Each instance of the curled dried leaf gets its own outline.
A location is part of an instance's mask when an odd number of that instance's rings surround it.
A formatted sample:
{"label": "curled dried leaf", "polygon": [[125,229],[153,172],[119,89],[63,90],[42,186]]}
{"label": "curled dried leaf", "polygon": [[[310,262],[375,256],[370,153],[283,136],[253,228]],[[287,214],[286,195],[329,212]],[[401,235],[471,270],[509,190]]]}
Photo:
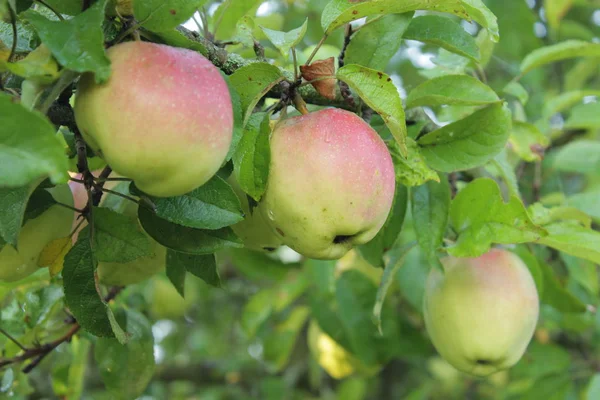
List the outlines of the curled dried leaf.
{"label": "curled dried leaf", "polygon": [[335,73],[335,65],[334,56],[326,59],[314,61],[309,65],[304,65],[300,66],[301,76],[307,81],[311,82],[311,84],[320,95],[332,100],[336,98],[335,88],[336,84]]}

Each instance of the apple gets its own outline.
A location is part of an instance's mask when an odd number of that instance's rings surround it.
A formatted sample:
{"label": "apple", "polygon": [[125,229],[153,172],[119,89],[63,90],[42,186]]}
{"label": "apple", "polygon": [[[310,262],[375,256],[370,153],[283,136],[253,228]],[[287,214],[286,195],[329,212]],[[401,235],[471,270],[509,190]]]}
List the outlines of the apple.
{"label": "apple", "polygon": [[152,317],[157,320],[162,319],[175,319],[183,317],[199,299],[198,292],[199,288],[195,277],[187,274],[184,286],[185,288],[185,298],[181,297],[171,282],[165,277],[161,275],[155,275],[146,287],[145,296],[147,301],[150,305],[149,311]]}
{"label": "apple", "polygon": [[266,191],[258,207],[283,243],[304,256],[317,259],[338,259],[348,252],[352,247],[370,241],[382,227],[390,211],[395,191],[395,174],[391,157],[384,142],[370,126],[354,113],[339,109],[329,108],[285,120],[276,125],[271,137],[271,164]]}
{"label": "apple", "polygon": [[273,231],[264,216],[255,208],[251,211],[249,204],[247,195],[242,189],[232,173],[227,180],[233,189],[240,201],[245,216],[244,220],[232,226],[234,232],[243,242],[245,247],[253,250],[266,251],[274,251],[282,245],[281,241]]}
{"label": "apple", "polygon": [[112,64],[112,74],[107,83],[97,84],[93,74],[84,74],[79,83],[75,100],[75,115],[77,124],[87,144],[119,174],[131,178],[140,190],[157,197],[166,197],[182,195],[202,185],[214,175],[224,161],[231,143],[233,128],[233,112],[228,86],[218,70],[205,57],[194,51],[146,42],[135,41],[118,44],[106,52]]}
{"label": "apple", "polygon": [[474,375],[485,376],[510,367],[519,361],[532,337],[536,326],[539,310],[539,299],[534,281],[527,267],[519,257],[506,250],[494,249],[477,258],[457,258],[449,256],[440,260],[444,268],[444,273],[433,267],[427,279],[424,300],[424,314],[426,328],[435,347],[442,357],[457,369]]}
{"label": "apple", "polygon": [[[38,270],[38,257],[47,244],[54,240],[70,236],[73,218],[73,211],[58,204],[54,204],[37,217],[26,221],[20,230],[16,250],[11,244],[5,244],[0,251],[0,281],[11,282],[20,280],[30,275]],[[47,189],[56,201],[73,207],[73,197],[67,184],[63,184]]]}

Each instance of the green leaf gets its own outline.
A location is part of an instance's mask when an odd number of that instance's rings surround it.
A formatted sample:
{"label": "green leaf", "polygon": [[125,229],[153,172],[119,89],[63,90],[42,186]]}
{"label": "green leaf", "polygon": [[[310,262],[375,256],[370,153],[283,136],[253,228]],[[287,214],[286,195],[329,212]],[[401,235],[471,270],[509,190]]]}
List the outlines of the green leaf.
{"label": "green leaf", "polygon": [[578,299],[564,288],[563,288],[549,265],[542,261],[538,261],[543,273],[544,279],[544,293],[541,301],[545,304],[550,305],[560,311],[570,313],[579,312],[577,313],[585,312],[586,306]]}
{"label": "green leaf", "polygon": [[544,292],[544,283],[545,277],[539,262],[535,255],[534,255],[527,244],[521,244],[516,246],[512,251],[519,256],[526,265],[530,272],[535,282],[538,293],[540,299],[543,298]]}
{"label": "green leaf", "polygon": [[167,255],[167,268],[172,267],[170,268],[176,267],[180,271],[182,267],[186,271],[196,276],[204,281],[208,284],[218,288],[221,288],[221,281],[218,272],[214,254],[199,255],[189,254],[168,250]]}
{"label": "green leaf", "polygon": [[521,196],[519,188],[515,171],[508,158],[508,155],[506,149],[500,152],[491,162],[487,167],[488,169],[492,168],[496,168],[496,174],[500,176],[504,181],[509,191],[509,194],[520,198]]}
{"label": "green leaf", "polygon": [[45,2],[54,8],[58,12],[62,14],[70,15],[74,16],[80,14],[82,10],[82,4],[80,0],[45,0]]}
{"label": "green leaf", "polygon": [[557,170],[568,172],[573,172],[585,174],[596,174],[600,169],[600,142],[591,140],[578,140],[567,144],[561,148],[550,157],[547,158],[551,167]]}
{"label": "green leaf", "polygon": [[167,31],[175,28],[192,17],[192,16],[207,0],[144,0],[142,1],[133,1],[133,9],[135,18],[139,21],[143,27],[151,31]]}
{"label": "green leaf", "polygon": [[243,214],[239,200],[231,186],[216,174],[208,182],[192,191],[181,196],[162,198],[148,196],[153,204],[158,217],[176,224],[192,228],[203,229],[218,229],[232,225],[243,220]]}
{"label": "green leaf", "polygon": [[297,268],[299,264],[285,264],[279,260],[275,259],[264,253],[245,249],[230,249],[229,253],[236,268],[241,274],[253,280],[262,280],[270,282],[282,280],[286,275],[290,268]]}
{"label": "green leaf", "polygon": [[434,258],[436,253],[442,246],[443,240],[447,227],[451,196],[449,183],[446,176],[441,176],[439,182],[428,182],[423,185],[417,187],[411,188],[411,206],[414,230],[415,230],[418,242],[423,252],[429,260]]}
{"label": "green leaf", "polygon": [[537,49],[526,56],[520,65],[521,75],[524,75],[534,69],[547,64],[571,58],[580,57],[596,57],[600,56],[600,44],[576,40],[570,40]]}
{"label": "green leaf", "polygon": [[71,19],[62,21],[52,21],[45,18],[34,10],[29,10],[21,15],[32,24],[42,41],[50,50],[59,63],[68,69],[78,72],[94,72],[98,83],[105,82],[111,74],[110,63],[105,53],[102,26],[105,17],[104,12],[106,0],[102,0],[97,2],[84,12]]}
{"label": "green leaf", "polygon": [[230,81],[229,76],[225,75],[221,70],[221,74],[226,83],[227,83],[231,99],[234,121],[232,140],[228,153],[225,159],[225,163],[226,162],[230,161],[237,150],[238,147],[243,136],[243,112],[241,104],[241,99],[239,94],[233,86]]}
{"label": "green leaf", "polygon": [[145,207],[138,207],[138,216],[144,230],[159,243],[166,247],[176,251],[191,254],[209,254],[227,247],[235,247],[240,248],[244,246],[229,227],[216,230],[205,230],[186,227],[178,225],[160,218]]}
{"label": "green leaf", "polygon": [[485,4],[482,0],[462,0],[461,2],[464,7],[471,18],[478,23],[488,31],[490,38],[493,42],[499,42],[499,30],[496,16],[492,12]]}
{"label": "green leaf", "polygon": [[546,235],[545,230],[534,224],[530,218],[520,199],[512,195],[507,203],[503,201],[500,189],[494,180],[487,178],[481,178],[473,181],[458,193],[452,202],[449,215],[452,226],[459,236],[455,244],[447,249],[450,254],[457,257],[477,257],[488,251],[493,243],[507,244],[531,242],[535,241]]}
{"label": "green leaf", "polygon": [[407,142],[408,154],[406,158],[401,155],[398,146],[396,142],[388,143],[388,147],[395,167],[396,180],[406,186],[419,186],[430,180],[437,181],[439,180],[438,174],[427,165],[419,147],[412,138],[408,137]]}
{"label": "green leaf", "polygon": [[79,324],[88,332],[98,337],[116,337],[109,317],[112,313],[100,297],[96,289],[94,274],[98,262],[94,257],[88,235],[79,234],[79,239],[65,257],[64,267],[62,272],[65,298],[67,305]]}
{"label": "green leaf", "polygon": [[101,208],[95,207],[92,214],[94,221],[94,250],[96,259],[100,262],[111,262],[126,263],[142,257],[148,257],[153,255],[151,242],[140,228],[135,218],[118,213],[106,208]]}
{"label": "green leaf", "polygon": [[529,99],[529,94],[525,88],[519,83],[515,81],[510,81],[503,89],[503,93],[509,94],[517,98],[522,105],[526,105]]}
{"label": "green leaf", "polygon": [[598,296],[600,289],[597,274],[596,265],[590,261],[581,259],[562,253],[559,255],[564,262],[569,273],[569,277],[572,279],[588,291],[588,293],[594,296]]}
{"label": "green leaf", "polygon": [[539,161],[542,159],[543,151],[550,145],[550,139],[546,136],[534,125],[529,123],[517,121],[513,121],[512,126],[512,132],[510,133],[509,142],[516,154],[522,159],[529,162]]}
{"label": "green leaf", "polygon": [[168,30],[170,31],[156,32],[144,31],[152,41],[169,45],[175,47],[185,48],[196,51],[200,53],[205,56],[208,56],[208,51],[202,43],[192,40],[181,32],[177,30]]}
{"label": "green leaf", "polygon": [[349,64],[339,69],[335,75],[338,79],[348,84],[350,88],[357,92],[364,102],[381,116],[388,127],[399,146],[401,154],[406,157],[408,153],[406,143],[407,131],[403,106],[397,89],[387,74],[355,64]]}
{"label": "green leaf", "polygon": [[217,39],[231,39],[235,33],[238,21],[240,21],[245,15],[254,15],[258,7],[262,2],[262,0],[225,0],[218,7],[212,19],[215,21],[214,33]]}
{"label": "green leaf", "polygon": [[545,101],[543,114],[545,118],[550,118],[555,114],[563,111],[581,102],[585,97],[592,96],[600,96],[600,90],[575,90],[573,91],[565,92]]}
{"label": "green leaf", "polygon": [[28,318],[27,324],[31,327],[35,327],[44,323],[51,313],[54,306],[63,299],[63,291],[61,287],[52,283],[51,285],[32,291],[28,291],[26,295],[24,307],[27,310]]}
{"label": "green leaf", "polygon": [[[557,373],[561,373],[568,376],[567,372],[572,363],[571,356],[567,350],[557,345],[553,344],[543,345],[536,341],[532,341],[531,345],[528,347],[527,356],[522,358],[520,362],[511,370],[511,374],[522,379],[528,379],[537,380],[542,377]],[[538,399],[545,399],[549,397],[542,397]],[[556,380],[555,376],[551,377]]]}
{"label": "green leaf", "polygon": [[383,255],[390,250],[396,241],[403,225],[408,203],[408,190],[403,184],[396,183],[395,195],[391,211],[383,226],[377,234],[372,240],[365,244],[358,246],[357,249],[362,257],[375,267],[383,266]]}
{"label": "green leaf", "polygon": [[305,323],[310,315],[310,309],[305,306],[296,306],[289,314],[285,320],[275,325],[263,341],[264,345],[264,359],[274,371],[280,371],[288,364],[293,352],[295,345]]}
{"label": "green leaf", "polygon": [[558,28],[560,23],[563,18],[567,13],[573,4],[574,0],[544,0],[544,8],[547,21],[548,19],[548,24],[554,29]]}
{"label": "green leaf", "polygon": [[0,187],[18,187],[26,185],[38,179],[49,176],[54,183],[64,182],[68,180],[67,170],[68,166],[67,158],[61,141],[55,134],[55,130],[52,124],[40,114],[29,110],[17,103],[10,96],[0,93],[0,141],[2,145],[0,149],[0,157],[3,161],[0,165]]}
{"label": "green leaf", "polygon": [[321,16],[321,25],[326,34],[330,34],[334,30],[354,20],[373,15],[386,14],[403,13],[418,10],[427,10],[452,13],[465,19],[469,19],[468,15],[460,0],[437,0],[433,1],[425,0],[406,0],[400,2],[396,0],[368,0],[359,2],[344,0],[332,0],[325,7]]}
{"label": "green leaf", "polygon": [[31,192],[31,188],[27,186],[16,188],[0,188],[0,208],[2,211],[0,214],[0,238],[6,243],[10,244],[16,248],[18,243],[18,238],[21,227],[23,223],[23,218]]}
{"label": "green leaf", "polygon": [[422,153],[430,167],[443,172],[450,172],[461,170],[470,169],[484,164],[498,154],[504,147],[510,133],[511,125],[511,113],[502,103],[496,103],[479,110],[467,117],[422,136],[417,142],[420,146]]}
{"label": "green leaf", "polygon": [[404,39],[416,40],[422,42],[439,46],[449,51],[466,57],[476,62],[480,59],[480,53],[475,40],[470,34],[466,32],[462,26],[449,18],[437,15],[424,15],[426,16],[414,17],[404,35]]}
{"label": "green leaf", "polygon": [[447,75],[435,78],[426,81],[412,90],[406,100],[407,108],[411,108],[421,106],[460,105],[466,106],[471,105],[483,105],[493,103],[497,103],[499,99],[496,93],[488,86],[484,84],[479,80],[467,75]]}
{"label": "green leaf", "polygon": [[595,231],[590,228],[587,228],[574,221],[555,222],[543,227],[548,231],[548,235],[539,239],[538,243],[545,245],[574,256],[591,261],[595,263],[600,263],[600,248],[597,243],[600,243],[600,232]]}
{"label": "green leaf", "polygon": [[284,79],[279,68],[264,62],[258,62],[237,69],[230,77],[230,81],[232,85],[239,94],[241,99],[241,103],[244,114],[244,120],[243,125],[246,125],[251,115],[254,108],[260,99],[276,85]]}
{"label": "green leaf", "polygon": [[296,47],[301,41],[306,33],[308,20],[307,18],[300,27],[287,32],[283,32],[270,29],[261,26],[262,30],[267,37],[280,52],[285,56],[289,56],[290,49]]}
{"label": "green leaf", "polygon": [[47,46],[41,45],[23,59],[13,63],[5,62],[0,58],[0,71],[3,67],[13,74],[29,80],[37,84],[45,85],[53,82],[59,78],[60,74],[58,65],[52,56]]}
{"label": "green leaf", "polygon": [[592,376],[589,382],[585,391],[585,395],[584,400],[593,400],[599,398],[600,398],[600,373],[596,373],[596,374]]}
{"label": "green leaf", "polygon": [[569,129],[595,129],[600,128],[600,102],[592,102],[594,103],[581,104],[573,108],[573,109],[569,117],[565,123],[564,128]]}
{"label": "green leaf", "polygon": [[242,328],[246,334],[251,338],[255,336],[259,330],[271,315],[273,311],[273,306],[271,301],[273,294],[271,290],[264,289],[251,296],[249,300],[247,301],[243,311],[240,323]]}
{"label": "green leaf", "polygon": [[155,367],[154,352],[154,340],[150,323],[143,315],[133,310],[127,310],[123,315],[119,315],[119,320],[124,320],[123,324],[130,336],[127,344],[123,345],[114,339],[100,338],[95,345],[95,359],[103,382],[109,393],[117,399],[131,399],[136,398],[142,394],[153,376]]}
{"label": "green leaf", "polygon": [[414,248],[414,243],[404,246],[395,248],[391,251],[391,255],[385,265],[385,269],[378,288],[375,303],[373,309],[373,317],[376,325],[377,325],[379,332],[382,332],[382,323],[381,316],[384,302],[388,291],[391,285],[394,281],[396,275],[400,267],[403,266],[406,255]]}
{"label": "green leaf", "polygon": [[267,182],[271,157],[269,140],[271,131],[270,126],[270,114],[262,113],[257,113],[251,115],[244,129],[244,133],[237,149],[233,157],[235,178],[244,192],[248,194],[258,202],[266,190]]}
{"label": "green leaf", "polygon": [[179,253],[170,249],[167,249],[166,262],[166,272],[167,276],[181,297],[185,297],[185,280],[187,271],[186,270],[185,264],[180,262]]}
{"label": "green leaf", "polygon": [[403,14],[390,14],[376,20],[369,21],[355,33],[346,49],[345,59],[344,60],[346,64],[358,64],[372,69],[384,71],[392,57],[396,54],[401,44],[401,40],[412,18],[413,12]]}
{"label": "green leaf", "polygon": [[597,221],[600,221],[600,207],[598,207],[598,199],[600,199],[600,189],[596,189],[578,193],[567,198],[567,204],[576,208],[584,212]]}

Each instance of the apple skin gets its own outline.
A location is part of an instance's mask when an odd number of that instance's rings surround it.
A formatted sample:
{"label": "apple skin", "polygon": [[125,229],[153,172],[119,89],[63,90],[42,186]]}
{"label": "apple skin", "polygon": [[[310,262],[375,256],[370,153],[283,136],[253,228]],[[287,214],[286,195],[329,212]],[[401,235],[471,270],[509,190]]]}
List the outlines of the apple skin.
{"label": "apple skin", "polygon": [[375,131],[358,116],[345,110],[331,108],[284,120],[276,126],[271,137],[271,164],[266,192],[258,207],[283,243],[306,257],[317,259],[339,259],[354,246],[370,241],[382,227],[390,211],[395,191],[395,175],[392,160],[385,144]]}
{"label": "apple skin", "polygon": [[[47,244],[54,240],[68,236],[71,232],[73,217],[73,210],[55,204],[35,218],[27,221],[21,228],[18,239],[18,251],[11,244],[6,244],[0,251],[0,281],[9,282],[17,281],[25,278],[38,270],[38,257]],[[48,190],[56,201],[73,207],[73,197],[67,183],[46,190]]]}
{"label": "apple skin", "polygon": [[272,252],[281,246],[282,242],[273,231],[268,222],[263,215],[256,207],[251,212],[247,196],[233,175],[231,175],[227,180],[238,197],[240,201],[245,216],[244,220],[232,226],[234,232],[243,242],[245,247],[252,250]]}
{"label": "apple skin", "polygon": [[75,103],[75,115],[78,126],[88,145],[111,166],[116,173],[133,179],[139,189],[152,196],[165,197],[182,195],[202,185],[216,173],[227,155],[232,138],[233,126],[233,111],[228,87],[219,70],[198,52],[157,44],[137,41],[118,44],[106,52],[112,64],[112,75],[106,84],[97,84],[92,73],[84,74],[79,83]]}
{"label": "apple skin", "polygon": [[445,274],[432,267],[427,281],[424,300],[424,314],[426,328],[435,347],[442,357],[457,369],[474,375],[485,376],[510,367],[517,363],[525,351],[533,335],[539,314],[539,300],[535,283],[527,267],[519,257],[509,251],[498,249],[493,249],[478,258],[457,258],[449,256],[441,260]]}

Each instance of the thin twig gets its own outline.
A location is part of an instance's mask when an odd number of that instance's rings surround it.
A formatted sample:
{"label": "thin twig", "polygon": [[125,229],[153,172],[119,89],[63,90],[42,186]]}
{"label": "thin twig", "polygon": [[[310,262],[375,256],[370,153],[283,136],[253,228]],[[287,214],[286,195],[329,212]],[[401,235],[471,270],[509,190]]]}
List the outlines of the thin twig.
{"label": "thin twig", "polygon": [[36,0],[37,2],[41,4],[47,8],[59,18],[59,20],[64,21],[64,17],[58,12],[50,5],[43,0]]}
{"label": "thin twig", "polygon": [[123,198],[136,203],[136,204],[140,204],[140,202],[139,200],[127,195],[120,193],[116,191],[111,190],[104,188],[102,188],[102,191],[106,193],[112,194]]}
{"label": "thin twig", "polygon": [[12,336],[7,332],[4,329],[0,328],[0,333],[1,333],[5,336],[11,341],[18,346],[21,350],[25,351],[29,350],[26,348]]}
{"label": "thin twig", "polygon": [[11,21],[13,38],[13,42],[11,47],[11,51],[8,58],[8,62],[12,62],[14,57],[16,53],[17,44],[18,40],[18,35],[16,23],[16,15],[9,3],[8,7]]}
{"label": "thin twig", "polygon": [[56,202],[56,204],[63,207],[79,213],[81,213],[84,211],[81,209],[79,209],[75,207],[71,206],[68,205],[60,202]]}
{"label": "thin twig", "polygon": [[297,59],[296,51],[295,47],[292,47],[291,51],[292,51],[293,62],[294,68],[294,79],[296,82],[299,78],[298,66]]}
{"label": "thin twig", "polygon": [[316,46],[312,53],[310,55],[305,64],[305,65],[309,65],[316,54],[327,38],[328,36],[329,35],[325,34],[324,35]]}

